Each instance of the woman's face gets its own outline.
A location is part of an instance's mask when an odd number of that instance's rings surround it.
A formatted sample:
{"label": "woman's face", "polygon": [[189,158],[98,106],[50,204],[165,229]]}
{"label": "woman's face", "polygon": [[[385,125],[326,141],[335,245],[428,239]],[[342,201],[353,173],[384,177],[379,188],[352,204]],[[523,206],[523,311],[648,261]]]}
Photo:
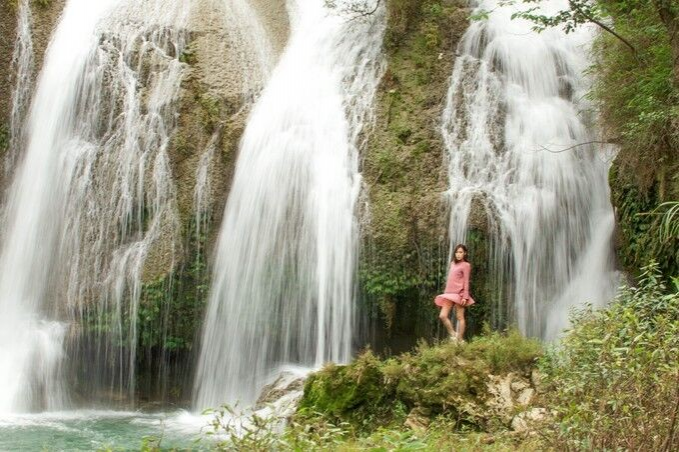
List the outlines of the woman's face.
{"label": "woman's face", "polygon": [[461,261],[463,260],[465,256],[465,252],[462,248],[458,248],[455,252],[455,260],[457,261]]}

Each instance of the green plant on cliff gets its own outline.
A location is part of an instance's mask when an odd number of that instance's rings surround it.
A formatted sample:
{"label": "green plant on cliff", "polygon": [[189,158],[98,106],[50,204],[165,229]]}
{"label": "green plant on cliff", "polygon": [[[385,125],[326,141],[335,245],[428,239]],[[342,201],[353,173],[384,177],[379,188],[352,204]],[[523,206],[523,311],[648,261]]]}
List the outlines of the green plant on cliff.
{"label": "green plant on cliff", "polygon": [[138,317],[140,337],[139,346],[146,349],[157,348],[170,352],[191,350],[201,319],[208,292],[208,275],[206,269],[206,256],[198,250],[204,249],[206,238],[205,234],[195,237],[195,219],[189,227],[188,257],[186,266],[155,281],[148,282],[142,286]]}
{"label": "green plant on cliff", "polygon": [[546,377],[548,404],[558,415],[558,423],[548,436],[556,450],[675,450],[679,444],[679,291],[679,280],[674,280],[675,287],[668,289],[664,284],[657,264],[653,263],[643,269],[638,288],[624,287],[608,308],[596,311],[588,308],[575,312],[572,318],[573,329],[567,334],[557,348],[548,352],[542,362],[542,369]]}
{"label": "green plant on cliff", "polygon": [[671,190],[671,181],[658,180],[672,175],[672,167],[676,168],[677,162],[676,154],[679,149],[679,87],[673,84],[673,57],[667,28],[663,26],[654,3],[636,0],[618,1],[600,1],[603,10],[615,25],[615,29],[626,36],[638,51],[637,55],[632,53],[618,40],[607,35],[601,35],[595,44],[596,63],[590,71],[596,76],[592,96],[596,103],[609,136],[619,143],[621,150],[616,161],[624,178],[630,180],[643,189],[649,189],[654,183],[659,185],[659,200],[664,200]]}
{"label": "green plant on cliff", "polygon": [[659,194],[656,185],[645,191],[627,178],[619,175],[621,168],[617,165],[613,165],[610,176],[613,201],[617,208],[617,215],[619,219],[619,242],[617,246],[622,264],[626,269],[634,269],[637,264],[655,258],[659,263],[660,269],[665,276],[679,275],[679,238],[675,235],[667,233],[676,223],[676,219],[670,216],[672,209],[665,210],[667,203],[658,205]]}
{"label": "green plant on cliff", "polygon": [[668,242],[671,240],[679,238],[679,201],[674,201],[670,202],[666,202],[662,204],[656,209],[656,213],[661,214],[660,225],[660,235],[659,240],[662,242]]}

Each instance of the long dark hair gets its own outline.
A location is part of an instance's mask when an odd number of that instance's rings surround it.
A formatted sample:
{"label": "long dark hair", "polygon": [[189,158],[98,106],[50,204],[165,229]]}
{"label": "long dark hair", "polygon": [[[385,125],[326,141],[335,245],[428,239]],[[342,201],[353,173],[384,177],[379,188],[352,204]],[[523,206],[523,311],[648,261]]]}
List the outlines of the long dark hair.
{"label": "long dark hair", "polygon": [[468,251],[467,247],[463,244],[457,244],[454,250],[452,258],[452,263],[456,263],[460,262],[456,260],[455,253],[456,253],[458,249],[462,249],[465,253],[462,260],[465,262],[468,262],[467,255],[468,255]]}

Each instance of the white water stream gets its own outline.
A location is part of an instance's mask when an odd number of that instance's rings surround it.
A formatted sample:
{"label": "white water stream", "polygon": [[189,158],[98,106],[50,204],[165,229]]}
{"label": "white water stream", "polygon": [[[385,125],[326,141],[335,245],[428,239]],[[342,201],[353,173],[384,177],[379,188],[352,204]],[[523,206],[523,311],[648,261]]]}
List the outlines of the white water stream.
{"label": "white water stream", "polygon": [[[610,150],[590,142],[598,140],[592,113],[584,97],[588,87],[583,71],[588,67],[587,50],[595,32],[590,27],[582,27],[568,35],[559,29],[550,29],[538,34],[527,21],[510,19],[515,7],[501,6],[497,0],[478,1],[477,10],[491,11],[488,20],[473,22],[462,40],[451,80],[441,129],[449,156],[450,201],[451,207],[450,229],[451,245],[467,240],[472,209],[483,209],[489,220],[491,242],[489,256],[492,280],[498,289],[493,302],[496,324],[515,321],[524,333],[549,339],[555,337],[567,325],[569,308],[587,301],[600,306],[612,297],[617,284],[612,252],[613,210],[609,200],[607,173]],[[567,8],[567,1],[552,0],[540,3],[548,15]]]}
{"label": "white water stream", "polygon": [[381,50],[384,21],[383,10],[366,20],[350,21],[324,8],[321,0],[290,0],[287,5],[291,20],[291,39],[250,117],[243,137],[236,172],[222,224],[202,341],[202,349],[196,377],[195,408],[217,407],[224,403],[253,403],[260,388],[284,365],[318,366],[327,361],[344,362],[350,358],[355,295],[354,277],[357,252],[356,200],[362,183],[358,169],[358,137],[371,112],[372,101],[383,68]]}

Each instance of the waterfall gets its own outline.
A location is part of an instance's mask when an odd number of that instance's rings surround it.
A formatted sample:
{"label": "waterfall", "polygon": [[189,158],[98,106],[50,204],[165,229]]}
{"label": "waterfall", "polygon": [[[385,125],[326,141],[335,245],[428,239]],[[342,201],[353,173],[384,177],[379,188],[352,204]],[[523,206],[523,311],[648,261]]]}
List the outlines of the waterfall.
{"label": "waterfall", "polygon": [[[493,299],[481,301],[493,303],[494,322],[515,321],[525,334],[552,339],[567,325],[569,307],[585,302],[601,305],[611,298],[617,284],[612,252],[613,212],[609,199],[607,174],[610,151],[592,144],[597,136],[589,106],[584,99],[588,87],[583,72],[587,66],[587,46],[594,36],[591,28],[581,27],[569,35],[556,28],[537,34],[528,21],[510,19],[516,7],[502,5],[496,0],[478,1],[477,10],[491,11],[488,20],[471,23],[459,47],[442,120],[442,131],[449,159],[450,188],[447,193],[451,207],[450,228],[451,246],[468,238],[470,215],[486,214],[488,220],[490,277],[498,290]],[[569,7],[564,0],[541,2],[541,8],[548,15]]]}
{"label": "waterfall", "polygon": [[[240,109],[245,111],[250,108],[269,77],[275,62],[273,47],[267,34],[257,14],[246,0],[211,0],[209,6],[212,15],[218,14],[226,34],[221,44],[225,46],[224,52],[230,59],[230,66],[238,71],[238,76],[227,81],[232,84],[240,83],[238,90],[241,94],[243,104]],[[214,133],[200,158],[196,172],[196,183],[193,196],[194,208],[194,225],[193,238],[196,243],[198,264],[204,257],[204,243],[208,234],[212,213],[212,205],[215,197],[212,184],[215,154],[218,150],[221,130]],[[213,74],[223,78],[225,74]]]}
{"label": "waterfall", "polygon": [[28,118],[26,150],[9,191],[4,238],[0,260],[0,412],[63,408],[69,404],[64,382],[66,372],[86,400],[97,391],[109,392],[112,398],[133,399],[137,337],[136,322],[143,277],[173,267],[179,241],[178,217],[167,151],[176,118],[175,106],[186,65],[179,61],[187,38],[185,26],[191,2],[165,2],[161,0],[69,0],[47,51]]}
{"label": "waterfall", "polygon": [[194,406],[199,409],[237,402],[254,403],[258,389],[284,365],[319,366],[327,361],[345,362],[350,358],[354,307],[354,278],[357,250],[356,200],[361,187],[357,148],[362,126],[371,114],[371,104],[382,70],[381,44],[384,27],[384,10],[364,20],[350,20],[325,8],[320,0],[289,0],[292,37],[251,114],[241,143],[240,154],[221,229],[196,378]]}
{"label": "waterfall", "polygon": [[19,151],[24,142],[24,133],[23,124],[30,97],[32,85],[31,81],[34,65],[33,42],[31,34],[32,22],[32,16],[30,6],[30,0],[22,0],[18,3],[17,20],[17,34],[10,71],[11,80],[14,87],[12,95],[12,108],[10,116],[10,134],[9,153],[5,157],[5,175],[9,174],[15,167]]}

